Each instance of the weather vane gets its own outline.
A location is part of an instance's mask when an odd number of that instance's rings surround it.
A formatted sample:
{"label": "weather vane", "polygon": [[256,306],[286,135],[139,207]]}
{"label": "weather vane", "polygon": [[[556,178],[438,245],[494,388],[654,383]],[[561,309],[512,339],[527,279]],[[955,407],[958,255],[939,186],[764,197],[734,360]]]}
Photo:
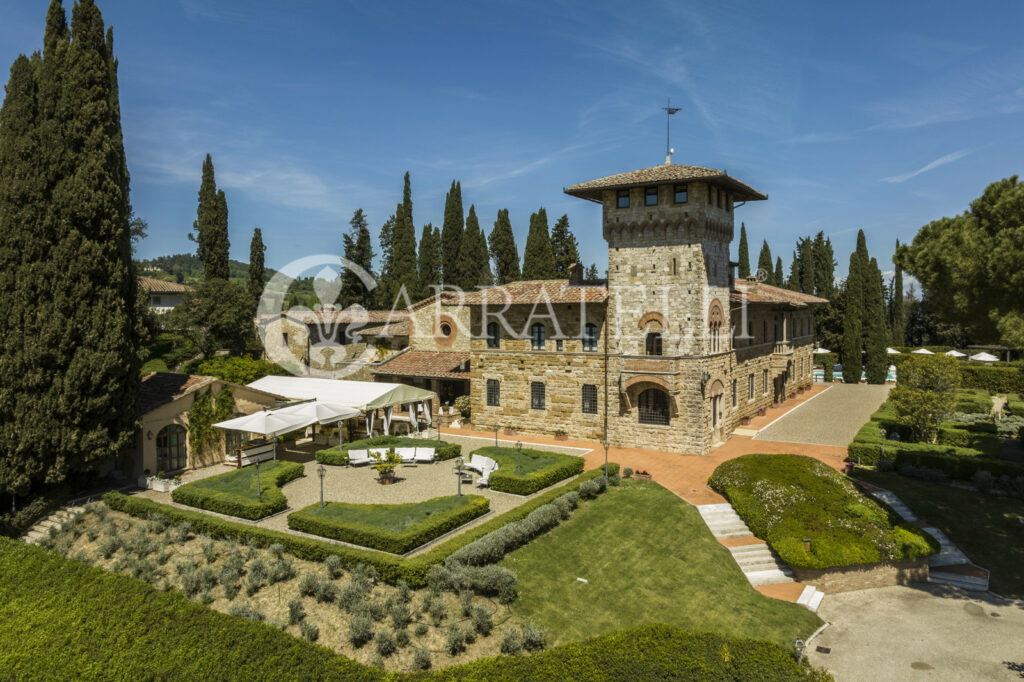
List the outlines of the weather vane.
{"label": "weather vane", "polygon": [[666,111],[666,154],[665,165],[671,165],[671,157],[674,152],[670,145],[670,123],[671,115],[675,115],[681,108],[671,106],[671,100],[669,96],[667,103],[667,106],[661,108]]}

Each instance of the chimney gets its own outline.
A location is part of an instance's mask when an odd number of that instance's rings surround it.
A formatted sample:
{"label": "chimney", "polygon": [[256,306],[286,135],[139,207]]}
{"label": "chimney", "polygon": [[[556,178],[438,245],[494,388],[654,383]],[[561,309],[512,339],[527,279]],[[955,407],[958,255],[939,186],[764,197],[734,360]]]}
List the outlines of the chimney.
{"label": "chimney", "polygon": [[572,263],[568,268],[568,281],[569,285],[581,285],[583,282],[583,274],[584,270],[582,264],[578,263]]}

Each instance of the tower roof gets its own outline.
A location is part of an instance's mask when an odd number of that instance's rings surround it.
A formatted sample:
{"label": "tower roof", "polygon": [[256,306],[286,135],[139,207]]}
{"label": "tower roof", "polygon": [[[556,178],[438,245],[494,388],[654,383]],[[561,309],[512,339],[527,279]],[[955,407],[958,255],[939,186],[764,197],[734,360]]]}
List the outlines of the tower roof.
{"label": "tower roof", "polygon": [[594,201],[600,201],[602,191],[612,189],[623,189],[637,186],[685,181],[704,181],[728,187],[738,201],[766,200],[767,196],[720,170],[698,166],[667,164],[618,174],[576,184],[564,189],[566,194]]}

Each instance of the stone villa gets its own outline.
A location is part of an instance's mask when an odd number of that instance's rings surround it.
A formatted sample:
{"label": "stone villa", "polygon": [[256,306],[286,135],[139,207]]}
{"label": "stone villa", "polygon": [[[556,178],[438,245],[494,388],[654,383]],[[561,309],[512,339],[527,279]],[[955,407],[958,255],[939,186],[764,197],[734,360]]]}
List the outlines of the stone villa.
{"label": "stone villa", "polygon": [[[734,235],[734,208],[768,197],[720,170],[669,163],[573,185],[565,193],[602,205],[603,236],[608,245],[608,280],[585,281],[579,264],[572,267],[568,280],[523,281],[467,293],[447,291],[383,318],[380,311],[368,311],[359,334],[378,351],[366,372],[378,380],[408,383],[436,391],[444,403],[466,393],[471,396],[472,425],[478,429],[506,428],[544,435],[565,432],[569,437],[703,455],[729,437],[740,422],[812,382],[813,309],[826,300],[734,276],[728,250]],[[290,340],[316,362],[313,320],[291,327]],[[351,311],[320,311],[319,322],[351,319]]]}

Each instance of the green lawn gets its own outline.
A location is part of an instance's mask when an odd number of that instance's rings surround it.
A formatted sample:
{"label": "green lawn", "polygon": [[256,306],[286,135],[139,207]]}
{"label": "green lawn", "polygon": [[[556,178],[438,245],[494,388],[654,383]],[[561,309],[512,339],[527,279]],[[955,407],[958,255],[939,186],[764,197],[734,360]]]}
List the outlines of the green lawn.
{"label": "green lawn", "polygon": [[[202,488],[257,499],[256,466],[247,466],[238,470],[201,479],[188,484],[197,488]],[[272,483],[281,469],[293,468],[295,464],[281,461],[273,462],[263,462],[259,468],[260,486],[264,493]]]}
{"label": "green lawn", "polygon": [[1024,501],[984,494],[940,484],[931,483],[894,474],[858,470],[857,477],[892,491],[902,499],[918,517],[939,528],[977,564],[990,570],[990,587],[995,592],[1009,597],[1024,598],[1024,524],[1019,519],[1024,518]]}
{"label": "green lawn", "polygon": [[262,463],[259,469],[260,495],[257,494],[257,472],[255,466],[248,466],[238,470],[212,476],[178,487],[172,491],[172,499],[178,503],[242,518],[257,519],[282,511],[287,507],[287,501],[279,487],[303,475],[304,467],[300,463],[279,461]]}
{"label": "green lawn", "polygon": [[[571,458],[571,456],[553,452],[528,449],[524,448],[519,459],[521,470],[521,474],[525,475],[551,466],[560,464]],[[499,469],[504,469],[511,473],[516,472],[517,458],[515,449],[511,447],[499,447],[489,446],[474,450],[472,453],[494,459],[499,465]]]}
{"label": "green lawn", "polygon": [[597,501],[581,506],[567,522],[508,555],[501,563],[518,573],[520,598],[512,607],[517,615],[534,619],[561,643],[644,623],[661,622],[697,630],[771,640],[789,646],[796,636],[806,637],[821,624],[821,619],[801,606],[765,597],[752,588],[726,548],[714,539],[696,509],[656,483],[625,481]]}
{"label": "green lawn", "polygon": [[322,510],[317,504],[309,508],[309,513],[332,520],[369,525],[393,532],[401,532],[414,525],[428,522],[433,515],[472,505],[475,500],[484,499],[479,496],[466,495],[462,496],[453,495],[410,504],[354,504],[333,502],[327,503]]}

